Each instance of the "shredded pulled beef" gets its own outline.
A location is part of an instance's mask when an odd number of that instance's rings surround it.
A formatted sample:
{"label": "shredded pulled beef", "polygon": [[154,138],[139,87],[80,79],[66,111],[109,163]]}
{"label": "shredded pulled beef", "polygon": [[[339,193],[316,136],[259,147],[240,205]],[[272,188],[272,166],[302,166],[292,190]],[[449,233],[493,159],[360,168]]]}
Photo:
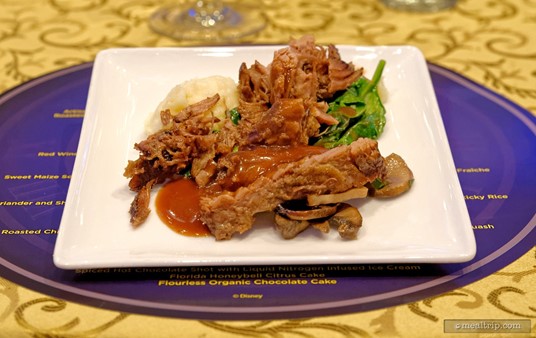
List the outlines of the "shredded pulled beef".
{"label": "shredded pulled beef", "polygon": [[256,61],[249,69],[245,63],[241,65],[239,73],[239,88],[240,98],[244,103],[255,104],[267,108],[282,99],[302,99],[304,108],[310,117],[306,128],[308,137],[315,136],[321,123],[336,125],[337,121],[326,113],[328,107],[325,100],[330,98],[336,93],[345,89],[363,74],[363,68],[356,69],[353,65],[342,60],[336,46],[330,45],[326,48],[316,45],[313,37],[305,36],[300,39],[291,41],[288,47],[275,51],[272,63],[266,67]]}
{"label": "shredded pulled beef", "polygon": [[130,212],[132,225],[137,226],[143,223],[149,214],[149,208],[150,192],[154,184],[162,182],[177,175],[194,161],[213,149],[218,137],[212,131],[213,117],[203,114],[219,101],[219,95],[215,95],[188,107],[171,119],[169,111],[161,112],[162,121],[168,122],[165,128],[147,138],[134,146],[140,153],[139,158],[134,161],[129,161],[123,176],[130,177],[129,188],[137,193],[131,205]]}
{"label": "shredded pulled beef", "polygon": [[202,188],[201,217],[217,239],[229,239],[234,233],[242,233],[250,228],[257,212],[273,210],[282,201],[302,198],[308,194],[336,193],[371,182],[383,173],[383,160],[374,141],[361,139],[350,145],[319,153],[305,151],[303,155],[281,162],[274,170],[244,182],[234,181],[231,189],[225,185],[237,167],[232,165],[241,162],[234,150],[254,151],[268,147],[290,148],[306,147],[310,138],[318,135],[321,124],[337,124],[336,120],[327,114],[326,100],[347,87],[362,75],[362,69],[341,60],[338,50],[333,46],[324,47],[316,45],[313,37],[307,36],[292,41],[287,48],[276,51],[272,62],[266,66],[256,62],[249,67],[245,63],[240,66],[238,87],[240,122],[236,125],[227,118],[219,132],[213,132],[214,118],[204,113],[221,99],[216,95],[186,108],[173,118],[168,111],[161,112],[161,120],[166,127],[134,146],[140,153],[138,160],[128,162],[124,175],[130,179],[129,188],[137,193],[130,208],[131,222],[134,226],[142,224],[149,215],[150,192],[154,185],[172,179],[188,169],[198,185]]}

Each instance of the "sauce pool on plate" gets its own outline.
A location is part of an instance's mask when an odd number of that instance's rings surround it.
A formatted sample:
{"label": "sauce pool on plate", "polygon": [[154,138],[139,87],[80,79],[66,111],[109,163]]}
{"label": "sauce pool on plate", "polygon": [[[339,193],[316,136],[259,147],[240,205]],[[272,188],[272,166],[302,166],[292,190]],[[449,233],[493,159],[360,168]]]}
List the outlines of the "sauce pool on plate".
{"label": "sauce pool on plate", "polygon": [[[227,156],[228,173],[213,184],[203,189],[219,189],[225,191],[235,191],[240,187],[249,185],[261,176],[269,177],[281,165],[312,155],[320,154],[328,150],[326,148],[313,146],[275,147],[261,147],[250,150],[244,150],[233,152]],[[200,189],[194,181],[190,179],[182,178],[166,183],[159,191],[156,198],[156,211],[162,221],[177,233],[187,236],[197,237],[211,235],[208,227],[200,221]]]}
{"label": "sauce pool on plate", "polygon": [[161,220],[174,231],[185,236],[196,237],[202,237],[211,235],[209,229],[199,219],[200,209],[199,205],[200,195],[198,186],[191,179],[182,178],[177,180],[169,182],[162,187],[158,193],[155,201],[157,213]]}

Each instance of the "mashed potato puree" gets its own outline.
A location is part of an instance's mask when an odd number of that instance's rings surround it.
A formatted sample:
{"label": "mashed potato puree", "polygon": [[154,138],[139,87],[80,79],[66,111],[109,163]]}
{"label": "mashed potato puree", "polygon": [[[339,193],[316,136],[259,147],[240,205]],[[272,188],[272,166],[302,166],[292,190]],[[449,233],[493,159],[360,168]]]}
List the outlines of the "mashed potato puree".
{"label": "mashed potato puree", "polygon": [[[216,117],[223,123],[227,111],[238,106],[238,95],[237,86],[232,78],[220,76],[213,76],[209,77],[192,79],[175,86],[147,119],[145,125],[145,130],[147,134],[153,134],[163,127],[160,117],[160,112],[169,109],[173,117],[183,109],[190,105],[212,96],[218,93],[220,95],[220,99],[214,107],[205,114],[212,114]],[[214,128],[219,129],[218,124]]]}

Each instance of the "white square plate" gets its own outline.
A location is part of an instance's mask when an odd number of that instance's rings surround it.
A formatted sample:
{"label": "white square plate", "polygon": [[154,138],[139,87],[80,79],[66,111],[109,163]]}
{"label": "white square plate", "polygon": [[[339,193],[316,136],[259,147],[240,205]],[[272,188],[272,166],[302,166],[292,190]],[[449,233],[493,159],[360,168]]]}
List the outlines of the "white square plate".
{"label": "white square plate", "polygon": [[402,156],[414,172],[416,180],[410,192],[391,200],[370,200],[357,202],[365,221],[356,241],[341,240],[335,229],[325,236],[312,229],[291,240],[283,240],[271,224],[270,216],[261,216],[252,230],[231,240],[216,242],[213,237],[195,238],[178,235],[161,222],[154,211],[140,228],[134,230],[129,223],[129,207],[134,195],[128,188],[123,172],[128,160],[136,159],[139,155],[133,148],[134,143],[145,138],[144,122],[174,86],[188,79],[218,75],[229,76],[236,80],[241,62],[251,65],[256,59],[265,65],[272,61],[273,51],[283,46],[244,47],[111,49],[100,52],[95,61],[79,146],[54,253],[54,263],[64,269],[111,267],[220,265],[374,263],[436,263],[469,261],[476,253],[476,244],[425,59],[419,50],[410,46],[374,47],[338,46],[342,58],[366,69],[364,74],[370,78],[379,60],[384,58],[387,62],[383,75],[383,84],[388,94],[385,104],[388,122],[378,144],[384,157],[393,152]]}

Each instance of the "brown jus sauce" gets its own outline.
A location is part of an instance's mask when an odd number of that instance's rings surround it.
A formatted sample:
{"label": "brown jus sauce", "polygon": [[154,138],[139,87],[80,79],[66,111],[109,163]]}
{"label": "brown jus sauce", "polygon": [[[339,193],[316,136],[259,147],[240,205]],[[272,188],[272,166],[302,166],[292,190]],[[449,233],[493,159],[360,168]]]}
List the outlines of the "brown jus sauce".
{"label": "brown jus sauce", "polygon": [[194,181],[186,178],[182,178],[170,182],[164,185],[159,191],[155,201],[157,214],[164,223],[174,231],[185,236],[196,237],[202,237],[210,235],[210,232],[206,225],[199,219],[200,211],[200,192],[198,187]]}
{"label": "brown jus sauce", "polygon": [[[278,166],[287,163],[309,156],[325,152],[327,148],[311,146],[299,146],[295,147],[260,147],[250,150],[243,150],[230,154],[234,167],[225,177],[215,182],[219,189],[234,191],[241,186],[247,186],[261,176],[269,177]],[[201,190],[193,180],[185,178],[181,178],[164,185],[159,191],[156,198],[156,211],[161,220],[174,231],[185,236],[198,237],[211,235],[209,229],[200,219],[200,200]],[[215,187],[206,187],[210,190]]]}
{"label": "brown jus sauce", "polygon": [[228,191],[234,191],[243,186],[247,186],[262,176],[269,177],[280,165],[296,161],[308,156],[315,155],[325,152],[326,148],[314,146],[305,146],[279,147],[273,146],[271,147],[258,147],[251,150],[242,150],[229,154],[228,157],[233,164],[228,173],[216,182],[219,186]]}

